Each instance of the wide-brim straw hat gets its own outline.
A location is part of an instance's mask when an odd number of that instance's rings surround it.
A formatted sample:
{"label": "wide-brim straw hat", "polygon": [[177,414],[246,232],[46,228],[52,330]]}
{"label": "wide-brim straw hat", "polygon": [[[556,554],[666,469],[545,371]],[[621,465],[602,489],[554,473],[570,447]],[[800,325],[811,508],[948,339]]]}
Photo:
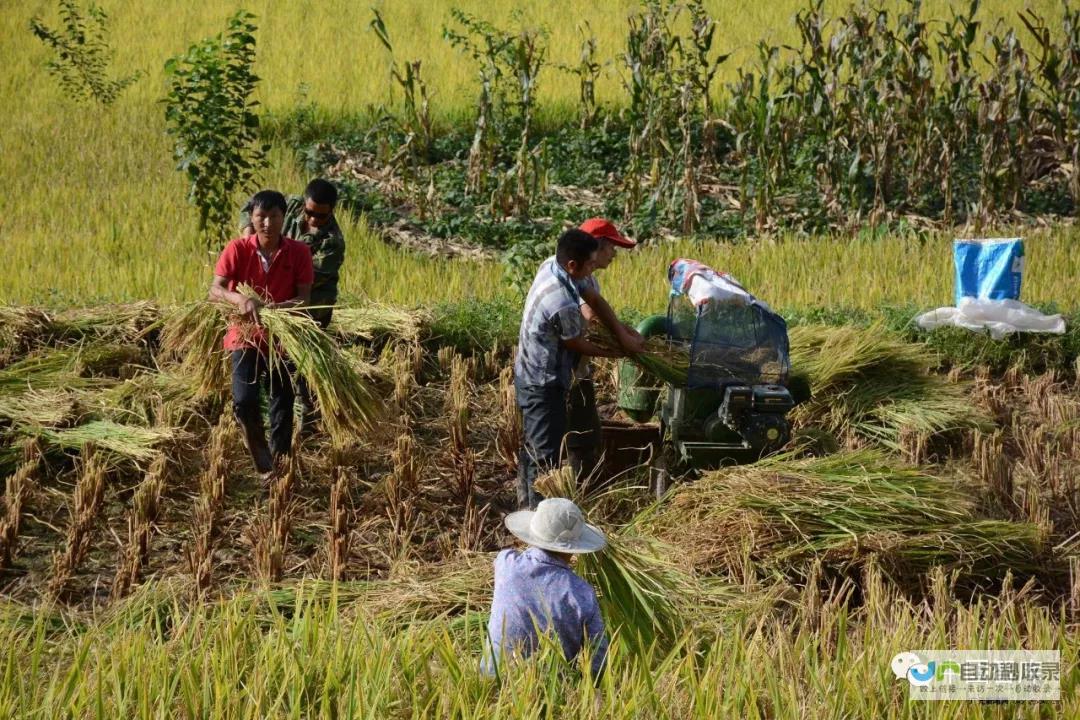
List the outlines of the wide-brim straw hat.
{"label": "wide-brim straw hat", "polygon": [[549,498],[540,502],[535,511],[523,510],[509,514],[505,519],[506,528],[517,537],[532,546],[559,553],[578,554],[595,552],[605,547],[606,541],[602,532],[596,527],[585,522],[581,510],[570,500],[563,498]]}

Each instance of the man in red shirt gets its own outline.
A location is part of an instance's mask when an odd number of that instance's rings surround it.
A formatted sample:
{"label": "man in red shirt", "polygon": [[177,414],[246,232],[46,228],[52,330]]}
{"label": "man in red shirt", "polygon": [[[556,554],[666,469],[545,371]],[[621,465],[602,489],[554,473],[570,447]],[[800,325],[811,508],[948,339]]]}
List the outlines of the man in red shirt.
{"label": "man in red shirt", "polygon": [[[264,190],[255,194],[251,201],[251,221],[256,234],[231,240],[219,257],[208,296],[213,300],[231,303],[241,311],[241,317],[229,325],[223,347],[231,352],[233,409],[258,472],[265,474],[272,471],[274,459],[290,453],[293,429],[294,392],[288,368],[280,360],[270,367],[264,335],[258,328],[260,308],[297,306],[309,302],[314,273],[311,253],[306,245],[282,235],[287,200],[280,192]],[[260,384],[268,388],[271,430],[270,443],[268,448],[260,408]],[[250,286],[262,299],[253,298],[236,291],[241,283]]]}

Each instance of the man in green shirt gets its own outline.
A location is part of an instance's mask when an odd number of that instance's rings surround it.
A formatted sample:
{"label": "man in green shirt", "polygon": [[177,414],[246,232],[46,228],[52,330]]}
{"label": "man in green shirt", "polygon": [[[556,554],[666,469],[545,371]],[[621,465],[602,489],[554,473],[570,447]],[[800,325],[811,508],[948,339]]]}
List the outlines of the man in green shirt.
{"label": "man in green shirt", "polygon": [[[302,196],[292,196],[288,198],[282,235],[303,243],[310,249],[314,270],[314,280],[311,290],[308,313],[324,329],[329,325],[338,296],[339,273],[345,257],[345,242],[334,213],[338,195],[336,187],[328,180],[317,178],[309,182]],[[318,416],[312,394],[302,378],[298,378],[297,389],[302,402],[304,416],[303,429],[310,432]],[[241,225],[245,234],[253,234],[254,230],[250,224],[249,209],[245,207],[241,216]]]}

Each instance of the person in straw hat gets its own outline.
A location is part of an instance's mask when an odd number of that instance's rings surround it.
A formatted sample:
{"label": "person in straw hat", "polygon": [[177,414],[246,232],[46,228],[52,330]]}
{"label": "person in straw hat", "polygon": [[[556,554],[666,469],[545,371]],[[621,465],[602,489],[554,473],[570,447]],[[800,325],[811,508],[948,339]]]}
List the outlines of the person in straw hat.
{"label": "person in straw hat", "polygon": [[594,679],[599,677],[606,662],[608,642],[594,589],[571,569],[570,560],[576,554],[596,552],[606,545],[603,533],[596,527],[585,522],[581,511],[576,504],[566,498],[549,498],[538,503],[536,510],[521,510],[508,515],[504,522],[510,532],[529,546],[525,551],[505,549],[498,554],[494,562],[494,590],[491,614],[488,626],[489,646],[483,665],[485,672],[493,675],[500,662],[509,657],[527,657],[538,648],[541,635],[551,634],[558,639],[567,660],[573,661],[587,644],[591,646],[591,672]]}

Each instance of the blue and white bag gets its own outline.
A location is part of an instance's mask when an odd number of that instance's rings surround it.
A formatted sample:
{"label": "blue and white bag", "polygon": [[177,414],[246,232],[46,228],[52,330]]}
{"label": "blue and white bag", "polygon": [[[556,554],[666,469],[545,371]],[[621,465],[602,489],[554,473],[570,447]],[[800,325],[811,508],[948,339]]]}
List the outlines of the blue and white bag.
{"label": "blue and white bag", "polygon": [[982,300],[1019,300],[1024,262],[1024,247],[1022,238],[1002,239],[958,239],[954,241],[955,283],[955,297],[957,308],[964,297]]}

